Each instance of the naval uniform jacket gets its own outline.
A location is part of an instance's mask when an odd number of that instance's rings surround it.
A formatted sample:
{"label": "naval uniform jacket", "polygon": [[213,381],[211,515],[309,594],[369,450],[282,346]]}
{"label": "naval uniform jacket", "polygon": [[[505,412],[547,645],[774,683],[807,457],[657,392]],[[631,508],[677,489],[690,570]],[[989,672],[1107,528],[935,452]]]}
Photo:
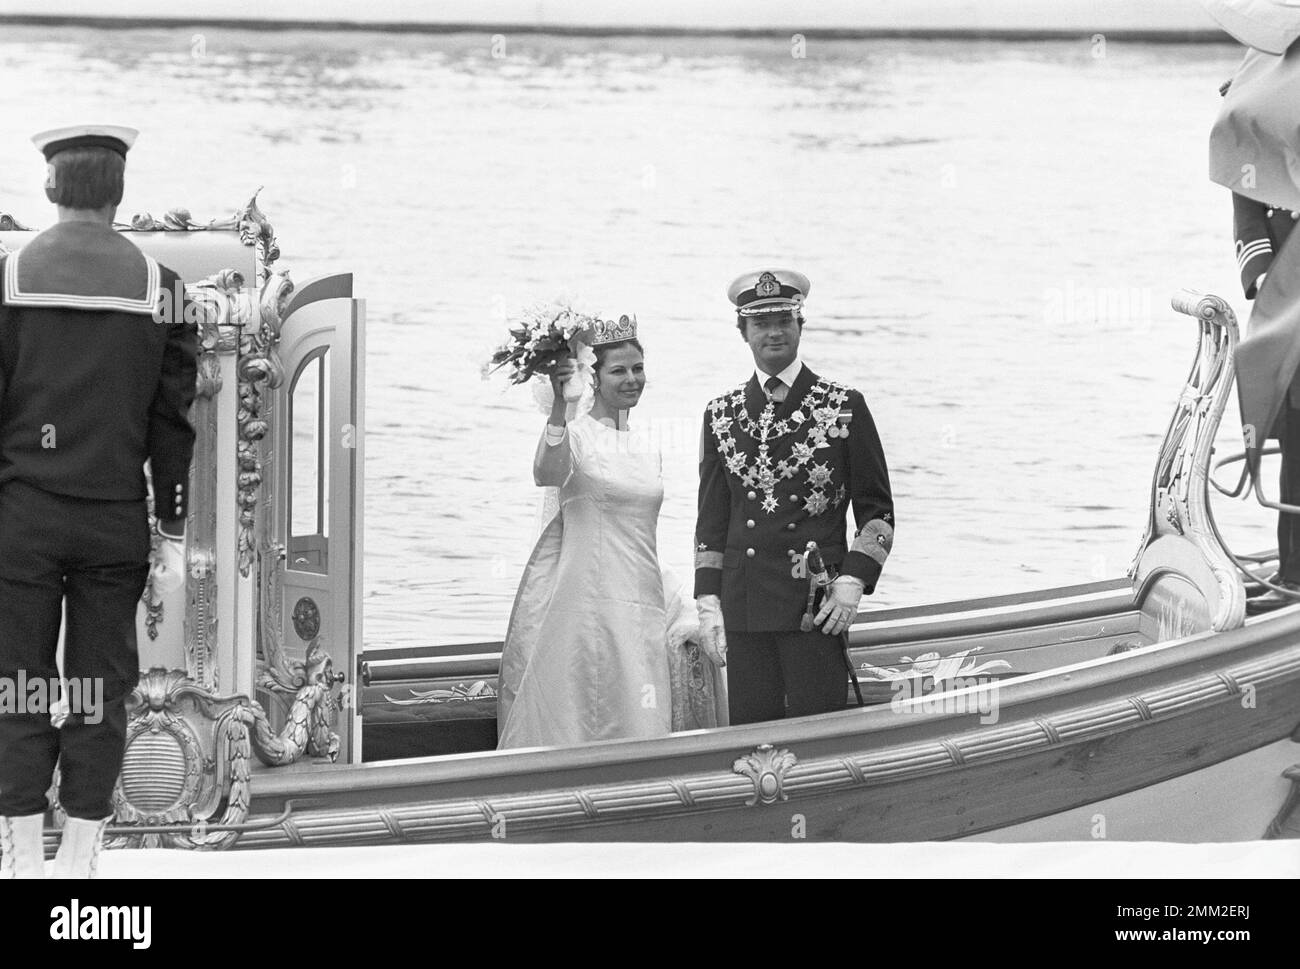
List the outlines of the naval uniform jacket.
{"label": "naval uniform jacket", "polygon": [[[702,433],[696,543],[695,595],[720,595],[725,629],[740,632],[798,631],[806,604],[809,585],[802,558],[807,542],[816,540],[829,569],[861,579],[866,594],[873,591],[893,542],[893,506],[884,451],[862,393],[819,377],[804,364],[784,402],[771,404],[755,376],[734,392],[714,399],[705,411]],[[846,515],[851,504],[858,527],[851,544],[847,540]]]}
{"label": "naval uniform jacket", "polygon": [[[1235,250],[1243,291],[1247,299],[1254,299],[1257,294],[1256,284],[1260,275],[1268,272],[1276,255],[1280,251],[1297,221],[1296,214],[1284,207],[1270,206],[1234,192],[1233,199]],[[1300,372],[1292,380],[1285,407],[1293,411],[1300,409]],[[1279,436],[1279,428],[1276,421],[1268,436],[1273,439]]]}
{"label": "naval uniform jacket", "polygon": [[1254,299],[1256,295],[1256,281],[1261,274],[1267,272],[1276,254],[1281,248],[1297,220],[1295,213],[1284,208],[1267,205],[1233,192],[1235,249],[1244,292],[1247,299]]}
{"label": "naval uniform jacket", "polygon": [[189,467],[195,436],[188,414],[196,392],[197,326],[178,274],[152,259],[106,224],[62,221],[35,236],[21,251],[0,256],[0,483],[14,479],[55,494],[102,500],[140,500],[148,495],[144,466],[148,459],[153,477],[156,516],[169,533],[180,534],[187,511]]}

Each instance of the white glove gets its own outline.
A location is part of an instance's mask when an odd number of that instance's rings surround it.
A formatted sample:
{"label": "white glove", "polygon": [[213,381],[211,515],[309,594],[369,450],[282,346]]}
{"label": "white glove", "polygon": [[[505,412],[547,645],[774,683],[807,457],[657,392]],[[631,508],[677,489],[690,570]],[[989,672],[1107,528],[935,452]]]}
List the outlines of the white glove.
{"label": "white glove", "polygon": [[864,586],[859,579],[846,575],[841,575],[832,581],[826,592],[820,609],[814,620],[814,625],[825,623],[822,627],[823,634],[837,635],[847,630],[856,617]]}
{"label": "white glove", "polygon": [[715,595],[705,595],[697,598],[696,602],[699,619],[701,647],[710,661],[719,667],[725,667],[726,663],[725,659],[727,648],[722,610],[720,597]]}
{"label": "white glove", "polygon": [[161,540],[152,555],[151,571],[155,589],[161,593],[170,593],[183,587],[185,582],[185,544],[183,538],[172,538],[160,533]]}

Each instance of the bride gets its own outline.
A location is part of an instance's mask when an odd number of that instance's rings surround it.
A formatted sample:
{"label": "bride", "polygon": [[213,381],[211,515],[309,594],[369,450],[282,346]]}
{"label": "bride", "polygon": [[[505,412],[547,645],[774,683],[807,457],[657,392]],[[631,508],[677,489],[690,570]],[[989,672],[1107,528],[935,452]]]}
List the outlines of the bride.
{"label": "bride", "polygon": [[656,545],[657,518],[663,497],[660,452],[627,427],[628,412],[639,403],[646,381],[643,345],[637,340],[635,318],[596,322],[594,329],[595,374],[589,413],[580,404],[571,420],[560,388],[578,370],[572,356],[564,358],[551,376],[552,401],[548,423],[533,464],[536,484],[558,489],[558,512],[544,528],[524,571],[503,645],[498,704],[498,748],[569,745],[598,740],[663,736],[672,730],[718,725],[717,709],[726,710],[711,664],[699,653],[693,604],[660,569]]}

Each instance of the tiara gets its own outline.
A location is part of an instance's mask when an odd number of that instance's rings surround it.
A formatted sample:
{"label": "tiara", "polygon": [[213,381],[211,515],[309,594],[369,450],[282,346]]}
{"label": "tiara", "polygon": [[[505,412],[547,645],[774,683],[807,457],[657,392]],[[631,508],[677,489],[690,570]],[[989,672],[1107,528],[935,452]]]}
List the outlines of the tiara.
{"label": "tiara", "polygon": [[593,340],[592,345],[599,345],[635,339],[637,335],[637,321],[635,316],[622,315],[616,320],[608,320],[594,319],[592,325]]}

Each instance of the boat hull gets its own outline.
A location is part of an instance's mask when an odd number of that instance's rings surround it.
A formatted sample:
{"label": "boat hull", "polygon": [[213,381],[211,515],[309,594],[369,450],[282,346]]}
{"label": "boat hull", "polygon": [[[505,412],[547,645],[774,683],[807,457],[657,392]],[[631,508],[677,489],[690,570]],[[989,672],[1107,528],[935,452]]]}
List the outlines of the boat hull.
{"label": "boat hull", "polygon": [[[911,708],[880,707],[631,743],[613,742],[577,748],[479,754],[411,762],[299,768],[261,776],[254,787],[253,815],[278,815],[293,798],[309,799],[281,825],[244,834],[237,848],[459,840],[556,841],[821,841],[900,842],[958,839],[1001,832],[1145,790],[1149,797],[1112,802],[1110,831],[1146,836],[1177,811],[1184,836],[1196,841],[1241,838],[1239,821],[1190,795],[1172,804],[1157,795],[1160,785],[1220,766],[1231,776],[1233,761],[1272,746],[1268,764],[1281,761],[1300,720],[1300,608],[1226,633],[1207,633],[991,685],[912,701]],[[1287,783],[1275,775],[1236,785],[1243,797],[1276,798]],[[1051,829],[1052,837],[1095,838],[1096,827],[1077,820]],[[1250,805],[1241,816],[1283,811],[1280,802]],[[990,695],[996,698],[996,717],[979,713]]]}

